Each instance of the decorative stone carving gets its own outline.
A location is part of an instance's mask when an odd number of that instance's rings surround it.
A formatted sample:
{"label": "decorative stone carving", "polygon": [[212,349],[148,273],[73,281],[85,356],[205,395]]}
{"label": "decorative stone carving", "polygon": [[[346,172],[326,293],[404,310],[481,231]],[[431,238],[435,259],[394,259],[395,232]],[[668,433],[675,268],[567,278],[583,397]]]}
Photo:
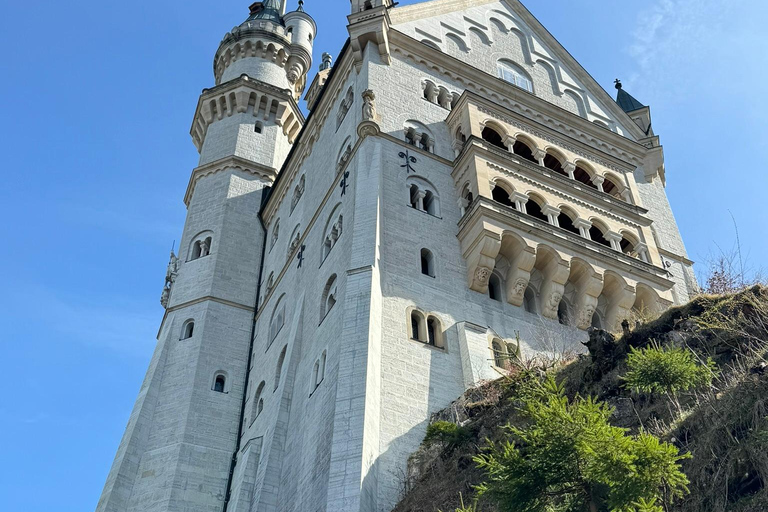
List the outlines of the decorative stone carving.
{"label": "decorative stone carving", "polygon": [[586,329],[590,327],[592,323],[592,319],[595,312],[595,308],[592,304],[587,304],[582,310],[579,315],[578,322],[578,327],[581,329]]}
{"label": "decorative stone carving", "polygon": [[490,278],[491,270],[485,267],[481,267],[476,270],[475,276],[478,282],[482,284],[487,284]]}
{"label": "decorative stone carving", "polygon": [[166,285],[163,289],[160,301],[162,307],[167,309],[169,301],[170,293],[170,285]]}
{"label": "decorative stone carving", "polygon": [[546,312],[549,313],[548,317],[555,317],[557,314],[559,305],[562,298],[562,294],[558,292],[553,292],[550,296],[548,302],[545,304]]}
{"label": "decorative stone carving", "polygon": [[520,278],[515,282],[514,287],[514,295],[518,297],[524,297],[525,289],[527,288],[528,282],[527,280]]}
{"label": "decorative stone carving", "polygon": [[371,89],[367,89],[369,90],[364,91],[362,95],[364,102],[362,109],[363,121],[376,121],[375,93]]}
{"label": "decorative stone carving", "polygon": [[167,269],[165,280],[166,285],[169,285],[176,281],[175,280],[179,269],[180,264],[178,259],[173,251],[171,251],[169,263]]}

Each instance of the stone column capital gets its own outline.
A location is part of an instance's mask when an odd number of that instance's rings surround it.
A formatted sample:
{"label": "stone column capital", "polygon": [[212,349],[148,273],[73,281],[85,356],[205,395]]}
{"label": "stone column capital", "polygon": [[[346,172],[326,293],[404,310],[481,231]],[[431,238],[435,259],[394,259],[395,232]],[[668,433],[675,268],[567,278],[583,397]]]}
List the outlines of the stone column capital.
{"label": "stone column capital", "polygon": [[524,194],[516,191],[510,196],[510,200],[514,202],[521,201],[519,202],[525,203],[529,200],[529,196],[526,194]]}
{"label": "stone column capital", "polygon": [[591,228],[592,227],[592,223],[588,220],[583,218],[578,218],[572,222],[575,228],[583,229],[582,228],[587,230]]}
{"label": "stone column capital", "polygon": [[559,208],[549,205],[545,205],[542,209],[542,213],[549,216],[550,215],[556,217],[560,215],[561,211]]}

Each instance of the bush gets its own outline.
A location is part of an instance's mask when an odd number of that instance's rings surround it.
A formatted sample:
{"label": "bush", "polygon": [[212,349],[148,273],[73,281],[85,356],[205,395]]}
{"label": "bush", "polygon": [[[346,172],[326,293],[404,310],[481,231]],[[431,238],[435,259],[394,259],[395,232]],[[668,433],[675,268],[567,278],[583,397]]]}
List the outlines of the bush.
{"label": "bush", "polygon": [[452,422],[446,421],[438,421],[428,425],[424,442],[429,446],[435,443],[439,443],[451,450],[466,443],[472,436],[471,430],[465,427],[461,427]]}
{"label": "bush", "polygon": [[680,470],[680,461],[689,455],[679,455],[677,448],[645,433],[629,437],[624,429],[609,425],[612,408],[591,398],[578,397],[570,401],[561,386],[551,377],[543,383],[536,383],[522,397],[522,412],[531,422],[526,428],[506,427],[511,434],[510,438],[500,445],[491,444],[488,453],[476,457],[476,462],[486,473],[486,481],[478,487],[481,495],[493,501],[501,512],[568,512],[575,511],[662,512],[660,503],[665,495],[679,497],[687,492],[688,479]]}
{"label": "bush", "polygon": [[626,387],[636,392],[651,393],[666,393],[675,395],[680,391],[684,391],[704,385],[710,385],[716,373],[716,366],[710,357],[703,365],[698,363],[693,352],[689,349],[677,348],[666,348],[654,345],[640,350],[632,348],[627,359],[628,372],[623,378]]}

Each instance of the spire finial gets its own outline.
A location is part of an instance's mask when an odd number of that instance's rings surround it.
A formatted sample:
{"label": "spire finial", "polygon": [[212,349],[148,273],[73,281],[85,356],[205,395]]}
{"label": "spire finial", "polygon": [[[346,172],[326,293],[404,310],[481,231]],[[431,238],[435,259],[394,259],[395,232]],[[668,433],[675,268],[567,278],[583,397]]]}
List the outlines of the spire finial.
{"label": "spire finial", "polygon": [[620,79],[617,78],[614,83],[615,83],[615,87],[617,90],[622,88],[623,87],[621,82]]}
{"label": "spire finial", "polygon": [[303,6],[304,2],[303,0],[299,0],[298,2],[298,6],[297,11],[303,12],[304,11]]}

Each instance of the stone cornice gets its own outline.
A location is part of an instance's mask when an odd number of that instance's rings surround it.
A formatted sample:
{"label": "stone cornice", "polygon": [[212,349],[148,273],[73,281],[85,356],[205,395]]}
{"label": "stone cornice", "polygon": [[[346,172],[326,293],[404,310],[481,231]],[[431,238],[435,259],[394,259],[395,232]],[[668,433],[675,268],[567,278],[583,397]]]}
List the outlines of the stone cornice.
{"label": "stone cornice", "polygon": [[[275,122],[283,128],[284,135],[290,136],[296,134],[305,121],[304,117],[289,89],[279,88],[265,82],[244,75],[240,77],[209,89],[204,89],[199,98],[190,133],[199,152],[202,148],[209,126],[225,116],[229,117],[237,113],[244,113],[248,111],[250,104],[250,96],[255,93],[258,95],[256,103],[253,107],[253,117],[257,116],[261,97],[268,98],[265,114],[269,115],[272,100],[277,100],[281,106],[275,118]],[[215,103],[217,110],[215,114],[210,105],[212,99]],[[226,112],[218,112],[222,104],[226,105]]]}
{"label": "stone cornice", "polygon": [[666,270],[619,252],[555,226],[483,197],[477,197],[468,208],[466,213],[458,223],[460,240],[464,230],[470,228],[481,217],[485,216],[511,228],[530,233],[553,245],[557,249],[563,250],[573,256],[578,256],[590,261],[594,260],[612,270],[620,270],[622,275],[635,276],[654,283],[666,289],[672,288],[674,283],[667,278],[668,274]]}
{"label": "stone cornice", "polygon": [[196,185],[201,178],[223,171],[230,169],[235,169],[249,173],[262,179],[268,184],[273,182],[276,178],[277,174],[277,170],[237,156],[231,156],[202,165],[193,170],[184,199],[184,203],[188,207]]}

